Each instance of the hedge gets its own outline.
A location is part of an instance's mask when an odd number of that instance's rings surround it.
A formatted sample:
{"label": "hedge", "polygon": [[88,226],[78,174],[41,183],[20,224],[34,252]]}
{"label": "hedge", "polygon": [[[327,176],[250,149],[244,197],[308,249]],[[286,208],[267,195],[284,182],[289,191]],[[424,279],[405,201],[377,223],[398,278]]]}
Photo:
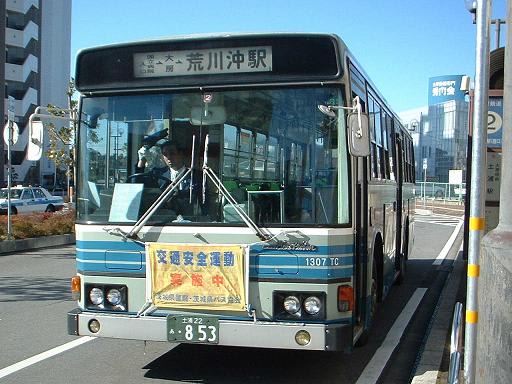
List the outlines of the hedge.
{"label": "hedge", "polygon": [[[75,217],[75,211],[67,211],[67,212],[19,214],[12,216],[12,231],[15,239],[34,238],[44,236],[66,234],[74,233]],[[0,216],[0,241],[7,240],[7,215]]]}

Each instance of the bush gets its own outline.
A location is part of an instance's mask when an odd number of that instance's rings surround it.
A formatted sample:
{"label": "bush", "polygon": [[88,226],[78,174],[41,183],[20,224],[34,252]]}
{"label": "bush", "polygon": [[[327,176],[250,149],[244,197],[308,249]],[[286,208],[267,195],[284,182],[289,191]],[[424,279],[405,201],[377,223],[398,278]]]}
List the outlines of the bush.
{"label": "bush", "polygon": [[[74,232],[75,216],[75,211],[70,211],[66,212],[21,214],[12,216],[12,231],[15,239],[20,239],[63,234],[69,234]],[[7,240],[7,216],[0,216],[0,241]]]}

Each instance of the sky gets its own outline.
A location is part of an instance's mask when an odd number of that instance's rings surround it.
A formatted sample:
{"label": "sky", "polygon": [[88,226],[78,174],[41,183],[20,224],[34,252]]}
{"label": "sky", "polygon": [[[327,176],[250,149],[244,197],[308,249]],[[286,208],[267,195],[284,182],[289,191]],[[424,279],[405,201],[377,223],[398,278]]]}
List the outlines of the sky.
{"label": "sky", "polygon": [[[235,32],[317,32],[337,34],[346,44],[395,112],[399,112],[428,105],[428,79],[435,76],[465,74],[474,77],[475,69],[475,44],[476,28],[462,0],[287,0],[212,0],[72,0],[71,76],[74,77],[76,54],[81,49],[94,46],[196,33]],[[492,14],[494,18],[506,19],[506,0],[494,0]],[[494,49],[494,30],[491,30],[491,49]],[[506,36],[503,31],[501,40],[503,45]]]}

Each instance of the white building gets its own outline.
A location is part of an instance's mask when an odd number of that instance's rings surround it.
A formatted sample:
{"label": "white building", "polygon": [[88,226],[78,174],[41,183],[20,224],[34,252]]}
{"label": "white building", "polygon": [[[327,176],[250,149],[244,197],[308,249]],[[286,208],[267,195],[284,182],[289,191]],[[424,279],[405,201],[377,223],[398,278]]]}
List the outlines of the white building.
{"label": "white building", "polygon": [[[20,135],[12,153],[12,162],[17,181],[35,184],[54,185],[55,164],[44,157],[38,162],[26,161],[26,154],[28,135],[28,120],[30,115],[38,105],[45,106],[49,104],[66,107],[68,102],[66,93],[70,77],[71,25],[71,0],[5,0],[0,8],[0,44],[4,43],[5,54],[0,59],[0,79],[3,78],[5,86],[0,91],[5,101],[0,107],[0,111],[4,116],[4,123],[7,118],[8,96],[14,97],[14,106],[15,120],[19,127]],[[5,156],[0,156],[0,182],[6,180]],[[2,142],[4,153],[7,146]]]}
{"label": "white building", "polygon": [[450,75],[431,78],[429,82],[429,106],[403,112],[398,114],[404,125],[408,127],[413,136],[416,167],[416,180],[420,181],[424,179],[423,162],[427,164],[426,176],[428,181],[448,183],[450,170],[466,170],[468,134],[468,103],[465,99],[465,92],[460,89],[463,75]]}

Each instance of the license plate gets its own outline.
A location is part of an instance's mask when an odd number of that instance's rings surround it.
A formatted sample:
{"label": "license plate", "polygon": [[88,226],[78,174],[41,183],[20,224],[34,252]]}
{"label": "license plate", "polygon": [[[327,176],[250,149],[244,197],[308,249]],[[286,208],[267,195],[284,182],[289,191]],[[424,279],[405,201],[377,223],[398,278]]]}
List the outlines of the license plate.
{"label": "license plate", "polygon": [[217,344],[219,337],[219,321],[217,317],[203,316],[170,316],[167,317],[167,338],[169,342],[190,343],[202,343]]}

